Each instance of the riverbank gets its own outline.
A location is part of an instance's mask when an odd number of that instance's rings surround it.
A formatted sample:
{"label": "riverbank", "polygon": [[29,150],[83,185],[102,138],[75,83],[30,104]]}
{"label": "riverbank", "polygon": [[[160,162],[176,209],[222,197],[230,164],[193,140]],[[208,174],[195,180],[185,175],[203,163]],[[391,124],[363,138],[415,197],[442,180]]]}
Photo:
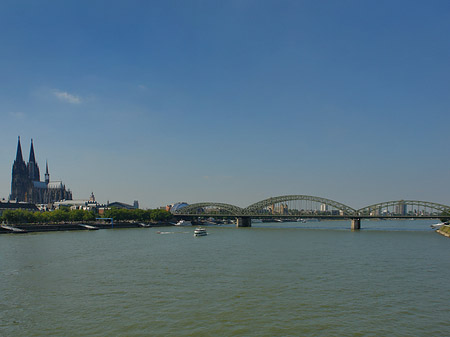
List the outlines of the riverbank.
{"label": "riverbank", "polygon": [[448,225],[444,225],[440,227],[436,232],[440,234],[449,238],[450,238],[450,226]]}
{"label": "riverbank", "polygon": [[114,222],[114,224],[109,223],[91,222],[75,223],[69,222],[71,223],[59,223],[37,224],[16,224],[4,225],[0,227],[0,234],[19,234],[39,232],[65,231],[84,230],[114,229],[123,228],[144,228],[159,227],[172,226],[175,224],[168,222],[152,222],[148,223],[128,222]]}

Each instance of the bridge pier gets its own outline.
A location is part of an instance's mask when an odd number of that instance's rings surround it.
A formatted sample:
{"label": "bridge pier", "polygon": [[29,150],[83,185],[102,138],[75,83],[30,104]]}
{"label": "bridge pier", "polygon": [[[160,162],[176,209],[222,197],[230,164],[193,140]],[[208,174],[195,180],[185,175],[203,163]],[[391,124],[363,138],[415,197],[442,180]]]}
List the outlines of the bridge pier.
{"label": "bridge pier", "polygon": [[237,217],[236,227],[251,227],[251,222],[252,222],[250,217],[239,217],[238,219]]}
{"label": "bridge pier", "polygon": [[352,232],[354,230],[360,230],[361,226],[361,219],[357,218],[353,218],[355,219],[351,219],[351,228]]}

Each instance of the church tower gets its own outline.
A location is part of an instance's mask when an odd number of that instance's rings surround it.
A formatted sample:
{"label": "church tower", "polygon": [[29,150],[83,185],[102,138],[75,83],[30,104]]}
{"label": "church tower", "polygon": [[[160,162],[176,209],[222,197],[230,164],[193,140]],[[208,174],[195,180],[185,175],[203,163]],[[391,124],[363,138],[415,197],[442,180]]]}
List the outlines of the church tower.
{"label": "church tower", "polygon": [[31,143],[29,159],[27,166],[28,171],[28,175],[31,181],[40,181],[40,173],[39,168],[36,162],[35,156],[33,143],[33,139],[31,139]]}
{"label": "church tower", "polygon": [[48,186],[48,184],[50,181],[50,177],[48,169],[48,163],[46,160],[46,169],[45,178],[45,182]]}
{"label": "church tower", "polygon": [[19,135],[18,140],[16,158],[13,164],[12,173],[11,192],[10,199],[20,201],[27,201],[27,195],[31,184],[30,180],[28,176],[28,170],[26,165],[23,159],[21,145]]}

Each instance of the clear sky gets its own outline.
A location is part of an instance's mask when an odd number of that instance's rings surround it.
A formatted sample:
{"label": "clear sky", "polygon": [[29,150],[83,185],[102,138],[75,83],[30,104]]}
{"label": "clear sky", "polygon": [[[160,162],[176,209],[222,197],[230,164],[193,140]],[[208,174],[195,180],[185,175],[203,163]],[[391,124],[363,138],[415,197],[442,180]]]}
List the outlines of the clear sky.
{"label": "clear sky", "polygon": [[142,208],[153,208],[178,201],[215,201],[244,206],[272,196],[303,194],[329,198],[356,208],[383,201],[405,199],[432,201],[450,205],[450,175],[449,136],[450,114],[450,1],[317,0],[161,1],[66,1],[1,0],[0,5],[0,104],[1,130],[0,197],[7,198],[10,192],[12,164],[16,154],[17,136],[21,136],[24,157],[27,161],[32,137],[42,180],[47,158],[52,180],[62,180],[73,192],[75,199],[88,198],[92,190],[100,202],[139,200]]}

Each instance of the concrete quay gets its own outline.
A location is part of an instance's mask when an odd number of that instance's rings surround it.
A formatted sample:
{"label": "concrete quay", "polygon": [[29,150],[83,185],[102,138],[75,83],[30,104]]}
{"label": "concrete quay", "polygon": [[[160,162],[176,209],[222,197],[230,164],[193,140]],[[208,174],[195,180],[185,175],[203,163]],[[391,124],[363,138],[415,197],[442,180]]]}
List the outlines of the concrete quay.
{"label": "concrete quay", "polygon": [[146,223],[124,222],[114,222],[113,226],[110,224],[95,222],[82,222],[78,223],[60,223],[38,224],[14,224],[4,225],[0,227],[0,234],[18,234],[42,232],[67,231],[83,230],[106,229],[135,228],[145,228],[158,227],[171,226],[174,224],[167,222]]}
{"label": "concrete quay", "polygon": [[448,225],[444,225],[442,226],[437,230],[435,231],[439,234],[444,236],[448,238],[450,238],[450,226]]}

